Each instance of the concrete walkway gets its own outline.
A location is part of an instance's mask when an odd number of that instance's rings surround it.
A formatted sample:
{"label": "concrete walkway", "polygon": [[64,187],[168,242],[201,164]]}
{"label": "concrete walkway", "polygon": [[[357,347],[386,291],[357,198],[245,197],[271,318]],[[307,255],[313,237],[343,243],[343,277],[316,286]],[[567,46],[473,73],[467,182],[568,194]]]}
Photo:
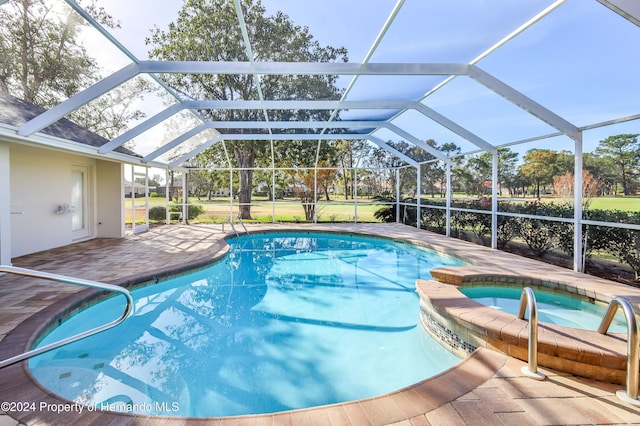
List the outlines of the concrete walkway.
{"label": "concrete walkway", "polygon": [[[24,424],[211,424],[215,425],[248,424],[307,424],[334,425],[395,424],[399,425],[576,424],[640,424],[640,409],[622,403],[614,394],[624,386],[599,382],[541,368],[547,376],[546,381],[537,381],[524,377],[520,370],[523,362],[487,349],[480,349],[469,358],[447,372],[403,390],[374,398],[329,406],[268,415],[207,419],[182,419],[101,412],[86,413],[55,413],[47,408],[57,404],[69,404],[35,384],[22,363],[0,370],[0,400],[11,403],[36,402],[36,409],[7,410],[3,404],[0,414],[0,426]],[[200,265],[226,253],[225,234],[219,225],[174,226],[155,227],[147,233],[118,240],[93,240],[14,259],[15,266],[123,285],[160,278],[169,273]],[[91,291],[63,284],[12,275],[0,276],[0,358],[4,359],[22,351],[46,326],[81,304]],[[318,230],[378,235],[398,239],[406,239],[469,259],[479,266],[498,266],[546,277],[589,282],[590,286],[602,286],[603,291],[634,294],[637,290],[520,257],[395,224],[346,224],[304,225],[249,225],[250,232],[287,229]]]}

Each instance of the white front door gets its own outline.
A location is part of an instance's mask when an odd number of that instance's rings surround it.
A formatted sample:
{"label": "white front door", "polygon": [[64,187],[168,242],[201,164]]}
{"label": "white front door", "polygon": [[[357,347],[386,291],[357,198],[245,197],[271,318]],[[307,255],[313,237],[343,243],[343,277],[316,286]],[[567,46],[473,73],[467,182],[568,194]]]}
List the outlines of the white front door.
{"label": "white front door", "polygon": [[72,239],[75,240],[89,237],[88,214],[88,207],[87,203],[88,195],[88,172],[86,167],[74,167],[72,171],[72,184],[71,205],[73,210],[72,213]]}

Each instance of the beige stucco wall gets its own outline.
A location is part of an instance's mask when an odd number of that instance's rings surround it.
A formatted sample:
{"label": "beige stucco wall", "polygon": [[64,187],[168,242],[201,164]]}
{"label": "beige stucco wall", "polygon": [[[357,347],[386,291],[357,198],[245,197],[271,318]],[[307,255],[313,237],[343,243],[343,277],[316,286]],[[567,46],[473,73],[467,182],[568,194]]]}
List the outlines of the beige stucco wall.
{"label": "beige stucco wall", "polygon": [[[123,237],[122,204],[121,190],[115,188],[121,185],[120,164],[114,163],[62,152],[15,144],[10,145],[10,182],[12,211],[20,214],[11,214],[11,256],[15,257],[73,243],[71,215],[56,213],[58,206],[64,203],[71,203],[71,170],[75,167],[86,167],[88,178],[88,218],[89,238],[98,236],[113,237]],[[116,227],[113,221],[120,221],[120,227]],[[108,216],[116,210],[115,217]],[[106,226],[98,225],[100,221]]]}
{"label": "beige stucco wall", "polygon": [[120,163],[100,160],[96,160],[96,167],[97,217],[97,237],[106,238],[119,238],[124,237],[125,230],[124,225],[124,211],[123,207],[124,193],[122,181],[123,171],[123,165]]}

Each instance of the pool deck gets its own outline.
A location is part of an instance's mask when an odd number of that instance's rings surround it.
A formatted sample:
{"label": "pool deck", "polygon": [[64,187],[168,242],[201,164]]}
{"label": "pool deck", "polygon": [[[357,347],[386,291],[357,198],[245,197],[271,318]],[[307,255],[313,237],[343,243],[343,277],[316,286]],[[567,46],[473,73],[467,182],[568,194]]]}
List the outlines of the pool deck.
{"label": "pool deck", "polygon": [[[0,411],[0,425],[81,424],[118,424],[161,425],[196,424],[229,425],[368,425],[395,425],[576,424],[640,424],[640,408],[622,403],[614,394],[625,386],[591,380],[544,368],[539,369],[548,376],[543,382],[525,377],[521,371],[524,362],[487,349],[478,349],[473,355],[455,367],[437,376],[400,391],[370,399],[269,415],[203,419],[191,419],[119,414],[110,412],[56,413],[53,404],[70,404],[41,388],[28,373],[23,362],[0,370],[0,402],[36,402],[35,407],[17,411]],[[202,264],[226,252],[225,233],[220,225],[173,225],[154,228],[145,233],[121,239],[96,239],[13,259],[14,266],[123,285],[142,280],[153,280],[170,272]],[[532,275],[535,279],[581,283],[604,294],[624,294],[633,298],[640,295],[640,290],[524,258],[397,224],[290,224],[286,225],[248,225],[249,231],[288,230],[312,230],[360,233],[414,241],[467,258],[489,271],[494,268]],[[90,290],[64,284],[8,274],[0,277],[0,360],[21,352],[39,330],[57,319],[53,312],[76,307]]]}

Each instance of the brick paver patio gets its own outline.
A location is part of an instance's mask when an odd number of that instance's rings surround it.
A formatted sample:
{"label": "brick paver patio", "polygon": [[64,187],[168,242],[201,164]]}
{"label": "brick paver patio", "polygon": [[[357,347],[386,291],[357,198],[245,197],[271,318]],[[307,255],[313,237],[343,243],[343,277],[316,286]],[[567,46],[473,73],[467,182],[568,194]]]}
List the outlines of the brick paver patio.
{"label": "brick paver patio", "polygon": [[[217,425],[246,424],[321,424],[343,425],[388,424],[407,425],[546,424],[640,424],[640,409],[622,403],[614,394],[624,386],[586,379],[542,368],[547,377],[543,382],[527,378],[520,372],[524,362],[487,349],[480,349],[453,369],[404,390],[374,398],[329,406],[267,415],[209,419],[154,418],[105,412],[77,413],[53,413],[47,410],[0,412],[0,425],[63,424],[209,424]],[[14,259],[15,266],[122,285],[145,280],[155,280],[167,274],[200,265],[226,253],[225,233],[219,225],[173,226],[155,227],[148,232],[120,240],[97,239]],[[637,290],[538,262],[396,224],[342,224],[304,225],[249,225],[250,232],[273,230],[314,230],[370,234],[412,241],[470,259],[479,266],[505,268],[535,276],[582,283],[597,288],[606,293],[617,292],[633,295]],[[91,290],[14,275],[0,276],[0,357],[3,359],[21,352],[43,326],[59,317],[51,313],[78,305]],[[67,403],[37,386],[22,363],[0,370],[0,401],[34,401],[38,403]]]}

